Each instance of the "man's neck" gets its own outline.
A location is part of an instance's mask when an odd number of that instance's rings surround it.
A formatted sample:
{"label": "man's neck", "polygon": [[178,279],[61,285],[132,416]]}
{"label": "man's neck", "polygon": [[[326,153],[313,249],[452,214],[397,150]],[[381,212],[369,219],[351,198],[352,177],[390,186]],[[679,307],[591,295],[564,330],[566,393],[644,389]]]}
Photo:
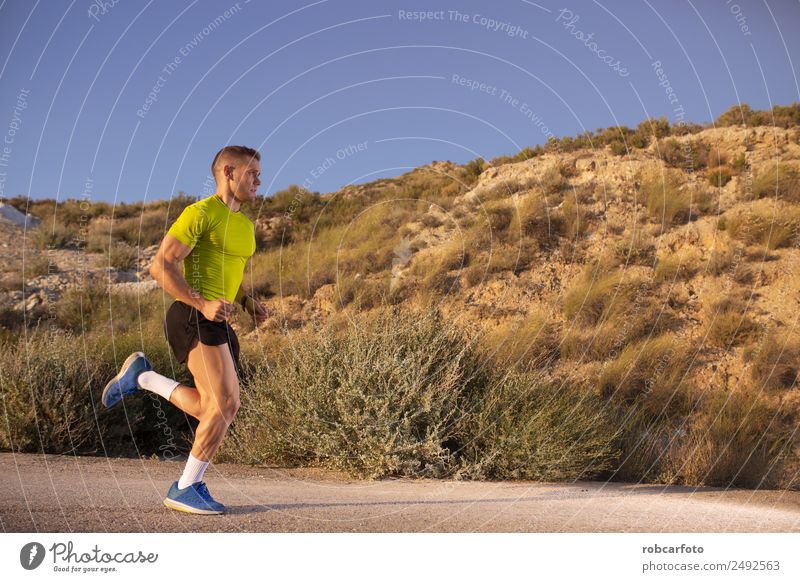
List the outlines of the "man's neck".
{"label": "man's neck", "polygon": [[217,196],[228,206],[231,211],[236,212],[240,211],[240,201],[236,199],[233,193],[229,191],[223,192],[218,191],[214,194]]}

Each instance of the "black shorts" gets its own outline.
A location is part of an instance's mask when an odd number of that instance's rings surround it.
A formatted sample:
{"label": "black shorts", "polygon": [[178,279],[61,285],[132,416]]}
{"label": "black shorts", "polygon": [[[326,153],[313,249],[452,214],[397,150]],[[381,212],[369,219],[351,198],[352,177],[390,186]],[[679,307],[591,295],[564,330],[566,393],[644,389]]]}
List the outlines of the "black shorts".
{"label": "black shorts", "polygon": [[180,301],[175,300],[168,310],[165,319],[165,332],[167,340],[178,362],[182,364],[186,362],[189,351],[196,337],[204,345],[215,346],[228,343],[239,378],[242,379],[242,370],[239,360],[240,346],[235,332],[227,322],[216,322],[208,320],[195,308]]}

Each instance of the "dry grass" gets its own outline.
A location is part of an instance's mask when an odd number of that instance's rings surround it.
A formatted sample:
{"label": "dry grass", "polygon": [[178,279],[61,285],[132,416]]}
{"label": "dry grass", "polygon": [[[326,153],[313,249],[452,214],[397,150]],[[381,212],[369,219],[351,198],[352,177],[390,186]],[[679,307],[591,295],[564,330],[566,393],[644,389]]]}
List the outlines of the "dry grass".
{"label": "dry grass", "polygon": [[534,308],[525,316],[518,320],[501,324],[487,333],[481,346],[485,354],[501,369],[515,368],[521,371],[531,370],[551,362],[559,357],[559,343],[558,324],[540,308]]}
{"label": "dry grass", "polygon": [[619,241],[615,243],[613,248],[614,252],[613,260],[615,264],[653,266],[655,263],[655,256],[656,250],[654,237],[647,231],[644,228],[640,227],[633,230],[627,230],[623,235]]}
{"label": "dry grass", "polygon": [[767,200],[759,200],[733,209],[724,216],[720,226],[734,239],[749,244],[760,244],[770,250],[789,246],[798,242],[800,230],[800,209],[795,205]]}
{"label": "dry grass", "polygon": [[795,420],[787,418],[756,390],[746,384],[730,392],[710,392],[703,399],[698,411],[692,416],[688,425],[688,436],[675,452],[673,461],[685,484],[728,487],[765,488],[780,486],[780,478],[784,461],[793,448],[791,444]]}
{"label": "dry grass", "polygon": [[756,337],[760,330],[759,326],[748,316],[745,301],[733,294],[713,302],[706,307],[706,317],[708,321],[707,334],[708,341],[713,345],[727,349],[747,343]]}
{"label": "dry grass", "polygon": [[[562,359],[583,361],[590,360],[602,361],[616,357],[629,345],[644,338],[657,336],[679,328],[679,321],[665,302],[648,290],[644,291],[634,291],[627,310],[618,310],[615,316],[607,318],[598,325],[592,327],[574,326],[566,330],[560,345],[560,354]],[[628,296],[626,292],[622,297]]]}
{"label": "dry grass", "polygon": [[575,196],[567,195],[564,200],[562,210],[562,214],[564,218],[564,235],[569,239],[576,239],[585,235],[589,230],[591,214],[586,209],[576,198]]}
{"label": "dry grass", "polygon": [[613,468],[619,455],[616,443],[617,431],[606,409],[597,399],[569,379],[553,379],[540,372],[508,373],[492,382],[482,395],[480,405],[469,419],[466,430],[470,437],[466,444],[464,453],[467,460],[462,474],[471,478],[496,479],[531,479],[547,481],[589,479],[603,475]]}
{"label": "dry grass", "polygon": [[650,168],[639,173],[637,179],[640,184],[639,190],[643,203],[646,207],[651,218],[661,224],[670,225],[688,220],[691,200],[691,192],[683,187],[685,182],[684,173],[678,170],[657,168]]}
{"label": "dry grass", "polygon": [[593,279],[594,273],[592,269],[586,269],[576,282],[566,294],[564,300],[564,310],[567,320],[577,320],[587,325],[595,325],[625,310],[633,293],[631,288],[624,280],[624,273],[621,269],[608,273],[597,273],[597,279]]}
{"label": "dry grass", "polygon": [[[564,212],[557,211],[548,203],[546,198],[539,192],[534,192],[520,198],[518,203],[513,207],[512,219],[504,235],[506,242],[517,243],[521,240],[528,239],[534,241],[539,248],[547,249],[556,246],[560,237],[566,235],[568,231],[568,220],[565,219]],[[573,228],[578,225],[574,223]]]}
{"label": "dry grass", "polygon": [[675,253],[670,253],[664,252],[659,256],[655,267],[654,278],[655,282],[671,282],[690,280],[700,270],[702,261],[700,250],[692,246],[685,246]]}
{"label": "dry grass", "polygon": [[673,416],[685,414],[692,408],[693,404],[684,376],[690,368],[694,351],[692,346],[682,340],[675,333],[668,333],[660,336],[641,340],[627,345],[616,359],[607,363],[598,380],[597,389],[602,396],[630,406],[635,404],[648,414]]}
{"label": "dry grass", "polygon": [[783,330],[772,329],[761,337],[759,342],[745,352],[745,357],[750,363],[751,377],[755,388],[773,391],[792,389],[796,387],[800,362],[800,341],[796,335]]}
{"label": "dry grass", "polygon": [[784,162],[763,164],[756,170],[752,186],[752,195],[757,199],[766,198],[777,199],[793,203],[800,203],[800,171],[794,166]]}

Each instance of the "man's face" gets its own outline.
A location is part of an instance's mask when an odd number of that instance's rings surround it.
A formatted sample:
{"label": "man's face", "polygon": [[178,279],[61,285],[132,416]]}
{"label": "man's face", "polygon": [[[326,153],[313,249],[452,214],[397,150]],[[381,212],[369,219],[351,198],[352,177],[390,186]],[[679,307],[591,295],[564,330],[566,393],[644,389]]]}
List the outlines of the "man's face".
{"label": "man's face", "polygon": [[234,162],[234,165],[228,167],[232,168],[231,172],[232,178],[229,182],[232,190],[237,200],[243,202],[255,199],[257,194],[257,188],[261,183],[260,178],[260,162],[252,158],[245,158]]}

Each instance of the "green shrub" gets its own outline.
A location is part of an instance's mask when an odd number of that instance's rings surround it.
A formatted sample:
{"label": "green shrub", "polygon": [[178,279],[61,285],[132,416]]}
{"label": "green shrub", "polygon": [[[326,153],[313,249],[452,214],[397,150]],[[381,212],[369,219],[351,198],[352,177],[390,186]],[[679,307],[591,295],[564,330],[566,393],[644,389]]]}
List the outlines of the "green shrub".
{"label": "green shrub", "polygon": [[467,185],[472,185],[477,182],[479,175],[485,170],[487,166],[483,158],[479,157],[467,163],[464,167]]}
{"label": "green shrub", "polygon": [[111,247],[108,256],[108,265],[115,269],[127,271],[136,269],[138,262],[138,258],[139,252],[137,248],[124,243],[118,242]]}
{"label": "green shrub", "polygon": [[659,141],[659,153],[661,157],[669,166],[690,172],[699,170],[704,168],[708,165],[712,155],[711,146],[699,139],[679,141],[673,138],[665,139]]}
{"label": "green shrub", "polygon": [[613,468],[619,455],[616,445],[617,431],[608,413],[608,409],[596,398],[568,379],[554,379],[541,372],[516,373],[511,372],[491,382],[486,392],[480,395],[480,406],[474,406],[477,412],[468,418],[466,433],[472,437],[467,442],[464,453],[467,460],[464,475],[475,478],[504,479],[531,479],[548,481],[589,479],[596,478]]}
{"label": "green shrub", "polygon": [[[140,395],[111,410],[105,410],[99,400],[103,387],[116,373],[128,354],[142,349],[141,337],[133,334],[117,336],[111,342],[106,334],[80,336],[58,330],[39,329],[4,342],[0,351],[0,394],[3,404],[4,422],[0,424],[0,449],[23,453],[127,455],[144,455],[159,454],[171,458],[188,451],[187,440],[191,433],[184,414],[176,408],[155,396]],[[170,363],[167,342],[149,338],[146,353],[156,369],[168,371]],[[181,375],[177,378],[186,383],[185,376]]]}
{"label": "green shrub", "polygon": [[50,249],[69,248],[74,241],[77,231],[73,231],[73,229],[63,224],[59,221],[45,221],[40,222],[33,236],[34,243],[38,248],[43,250]]}
{"label": "green shrub", "polygon": [[403,314],[382,311],[374,320],[361,317],[341,333],[328,326],[316,334],[297,337],[273,365],[259,367],[250,390],[243,395],[243,405],[219,453],[222,460],[252,463],[274,463],[331,467],[364,476],[417,476],[440,477],[451,474],[458,468],[458,454],[467,438],[461,425],[467,402],[483,384],[480,363],[462,332],[435,313]]}

